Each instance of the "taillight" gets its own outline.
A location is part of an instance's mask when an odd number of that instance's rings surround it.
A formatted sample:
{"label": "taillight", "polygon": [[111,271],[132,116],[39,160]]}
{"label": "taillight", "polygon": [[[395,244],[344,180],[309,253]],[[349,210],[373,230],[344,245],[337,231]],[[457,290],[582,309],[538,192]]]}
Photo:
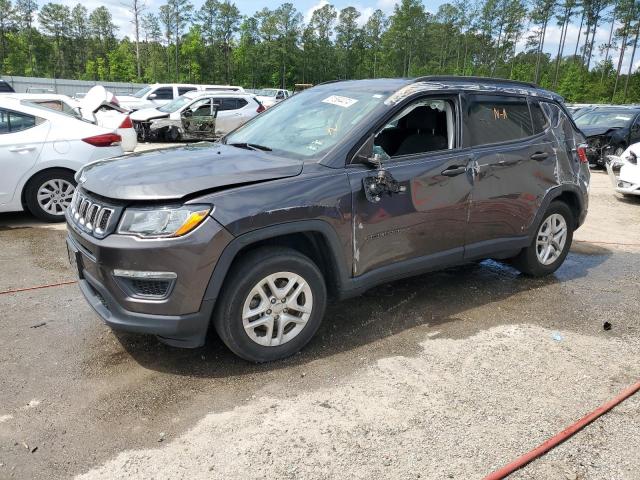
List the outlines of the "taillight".
{"label": "taillight", "polygon": [[581,163],[588,163],[588,161],[586,149],[587,146],[584,144],[582,144],[576,147],[578,148],[576,149],[579,159]]}
{"label": "taillight", "polygon": [[119,101],[115,95],[113,95],[111,100],[110,103],[115,104],[113,105],[120,106]]}
{"label": "taillight", "polygon": [[115,146],[120,145],[122,139],[121,136],[113,133],[108,133],[94,136],[82,139],[84,142],[96,147],[104,147]]}
{"label": "taillight", "polygon": [[265,111],[267,109],[263,106],[265,105],[259,104],[259,106],[257,110],[256,111],[257,113],[261,113]]}
{"label": "taillight", "polygon": [[120,128],[124,129],[133,128],[133,125],[131,120],[129,116],[127,115],[119,127]]}

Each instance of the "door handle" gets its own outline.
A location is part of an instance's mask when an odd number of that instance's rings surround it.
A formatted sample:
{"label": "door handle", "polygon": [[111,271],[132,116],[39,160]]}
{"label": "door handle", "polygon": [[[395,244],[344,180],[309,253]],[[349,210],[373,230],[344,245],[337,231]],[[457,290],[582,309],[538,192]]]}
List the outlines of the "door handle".
{"label": "door handle", "polygon": [[547,152],[537,152],[533,154],[529,157],[533,160],[540,161],[547,159],[549,155]]}
{"label": "door handle", "polygon": [[456,165],[449,167],[443,171],[442,170],[441,175],[445,176],[452,177],[465,173],[467,169],[466,166],[454,166]]}
{"label": "door handle", "polygon": [[23,146],[19,147],[10,147],[9,150],[10,152],[19,153],[26,153],[26,152],[35,150],[37,148],[34,146]]}

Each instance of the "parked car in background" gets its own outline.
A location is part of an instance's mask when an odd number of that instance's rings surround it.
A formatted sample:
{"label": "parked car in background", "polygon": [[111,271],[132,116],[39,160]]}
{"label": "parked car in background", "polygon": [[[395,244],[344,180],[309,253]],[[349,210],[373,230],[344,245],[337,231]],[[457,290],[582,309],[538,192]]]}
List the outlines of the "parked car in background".
{"label": "parked car in background", "polygon": [[259,101],[263,104],[265,108],[269,108],[278,103],[284,100],[290,96],[291,92],[285,89],[270,88],[267,88],[256,91],[255,94]]}
{"label": "parked car in background", "polygon": [[146,108],[156,108],[166,104],[188,92],[195,91],[221,91],[244,92],[243,88],[239,86],[221,85],[204,85],[182,84],[154,84],[143,88],[132,95],[118,95],[117,98],[121,106],[126,109],[131,111],[135,111]]}
{"label": "parked car in background", "polygon": [[605,167],[606,155],[613,155],[620,156],[629,145],[640,141],[640,107],[622,106],[602,106],[585,112],[574,119],[576,123],[586,136],[588,145],[587,153],[589,162],[592,166]]}
{"label": "parked car in background", "polygon": [[74,173],[83,166],[92,161],[121,155],[123,151],[120,144],[121,138],[114,130],[101,127],[69,115],[3,95],[0,98],[0,184],[0,212],[28,210],[35,216],[46,221],[63,221],[65,208],[70,204],[75,187]]}
{"label": "parked car in background", "polygon": [[640,143],[635,143],[627,148],[620,156],[609,156],[606,165],[607,171],[613,186],[616,191],[624,196],[640,196]]}
{"label": "parked car in background", "polygon": [[14,92],[14,90],[12,86],[7,82],[3,80],[0,79],[0,93],[10,93]]}
{"label": "parked car in background", "polygon": [[[573,233],[586,219],[590,176],[582,135],[564,108],[561,97],[527,83],[471,77],[426,77],[418,79],[383,79],[335,82],[316,86],[263,113],[223,138],[222,143],[204,143],[89,164],[79,175],[80,185],[67,215],[68,249],[79,274],[79,285],[89,304],[111,328],[156,335],[173,346],[196,347],[203,344],[210,327],[239,357],[259,363],[292,355],[311,341],[323,318],[327,302],[357,295],[376,285],[464,262],[487,258],[506,260],[529,276],[549,275],[561,266],[571,246]],[[108,223],[98,231],[86,221],[96,212],[109,212]]]}
{"label": "parked car in background", "polygon": [[122,147],[125,152],[133,152],[137,144],[137,136],[128,113],[118,105],[114,95],[106,90],[101,86],[95,86],[82,99],[77,100],[67,96],[53,93],[18,93],[9,95],[17,99],[68,114],[91,122],[111,130],[116,130],[122,139]]}
{"label": "parked car in background", "polygon": [[228,133],[265,110],[254,94],[225,92],[191,91],[165,105],[158,108],[145,109],[134,112],[131,117],[139,139],[147,141],[171,141],[200,139],[201,140],[212,140]]}

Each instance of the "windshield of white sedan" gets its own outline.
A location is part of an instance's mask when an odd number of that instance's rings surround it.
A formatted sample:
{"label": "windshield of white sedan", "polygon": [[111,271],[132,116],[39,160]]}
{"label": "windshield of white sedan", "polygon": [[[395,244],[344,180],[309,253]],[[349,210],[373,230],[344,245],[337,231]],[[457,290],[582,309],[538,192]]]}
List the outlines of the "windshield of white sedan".
{"label": "windshield of white sedan", "polygon": [[316,90],[312,89],[296,95],[261,114],[252,121],[226,137],[225,144],[255,145],[286,156],[309,158],[322,156],[347,136],[347,134],[371,112],[384,101],[387,96],[369,91],[343,90],[331,92],[324,88]]}
{"label": "windshield of white sedan", "polygon": [[174,100],[158,108],[159,111],[166,113],[172,113],[178,110],[192,100],[192,99],[185,97],[179,97]]}
{"label": "windshield of white sedan", "polygon": [[152,89],[148,86],[141,89],[132,95],[132,96],[137,98],[141,98]]}
{"label": "windshield of white sedan", "polygon": [[580,116],[575,120],[576,124],[581,127],[594,126],[604,126],[612,128],[626,126],[631,120],[635,114],[634,113],[608,112],[591,112]]}

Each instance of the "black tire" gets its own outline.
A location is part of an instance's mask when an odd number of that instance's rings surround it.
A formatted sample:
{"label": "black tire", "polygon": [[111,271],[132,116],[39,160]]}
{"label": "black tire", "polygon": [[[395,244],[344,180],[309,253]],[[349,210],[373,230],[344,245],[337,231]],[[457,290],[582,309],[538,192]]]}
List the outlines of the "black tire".
{"label": "black tire", "polygon": [[[555,201],[550,204],[541,221],[537,226],[530,245],[522,250],[512,261],[514,267],[526,275],[537,277],[548,275],[556,271],[563,263],[569,251],[572,241],[575,224],[574,216],[570,208],[564,203],[560,201]],[[540,228],[549,217],[554,214],[560,214],[564,219],[567,227],[567,231],[565,243],[561,253],[553,263],[546,265],[539,260],[536,249],[536,245]]]}
{"label": "black tire", "polygon": [[[38,192],[43,185],[50,181],[61,180],[70,183],[75,187],[76,185],[73,172],[63,169],[50,169],[37,174],[29,180],[25,189],[24,196],[27,208],[29,212],[39,219],[49,223],[65,221],[63,209],[61,214],[55,215],[48,212],[40,205],[37,198]],[[71,200],[70,195],[65,195],[65,199]]]}
{"label": "black tire", "polygon": [[[214,315],[214,326],[219,336],[232,352],[246,360],[259,363],[273,361],[285,358],[299,351],[309,342],[316,332],[323,318],[326,306],[326,285],[322,274],[314,262],[304,255],[292,249],[277,247],[263,247],[250,252],[237,262],[227,276]],[[252,340],[243,325],[242,311],[245,301],[256,284],[269,275],[278,272],[290,272],[298,275],[304,279],[311,290],[313,301],[310,317],[298,334],[285,343],[277,346],[263,346]]]}

